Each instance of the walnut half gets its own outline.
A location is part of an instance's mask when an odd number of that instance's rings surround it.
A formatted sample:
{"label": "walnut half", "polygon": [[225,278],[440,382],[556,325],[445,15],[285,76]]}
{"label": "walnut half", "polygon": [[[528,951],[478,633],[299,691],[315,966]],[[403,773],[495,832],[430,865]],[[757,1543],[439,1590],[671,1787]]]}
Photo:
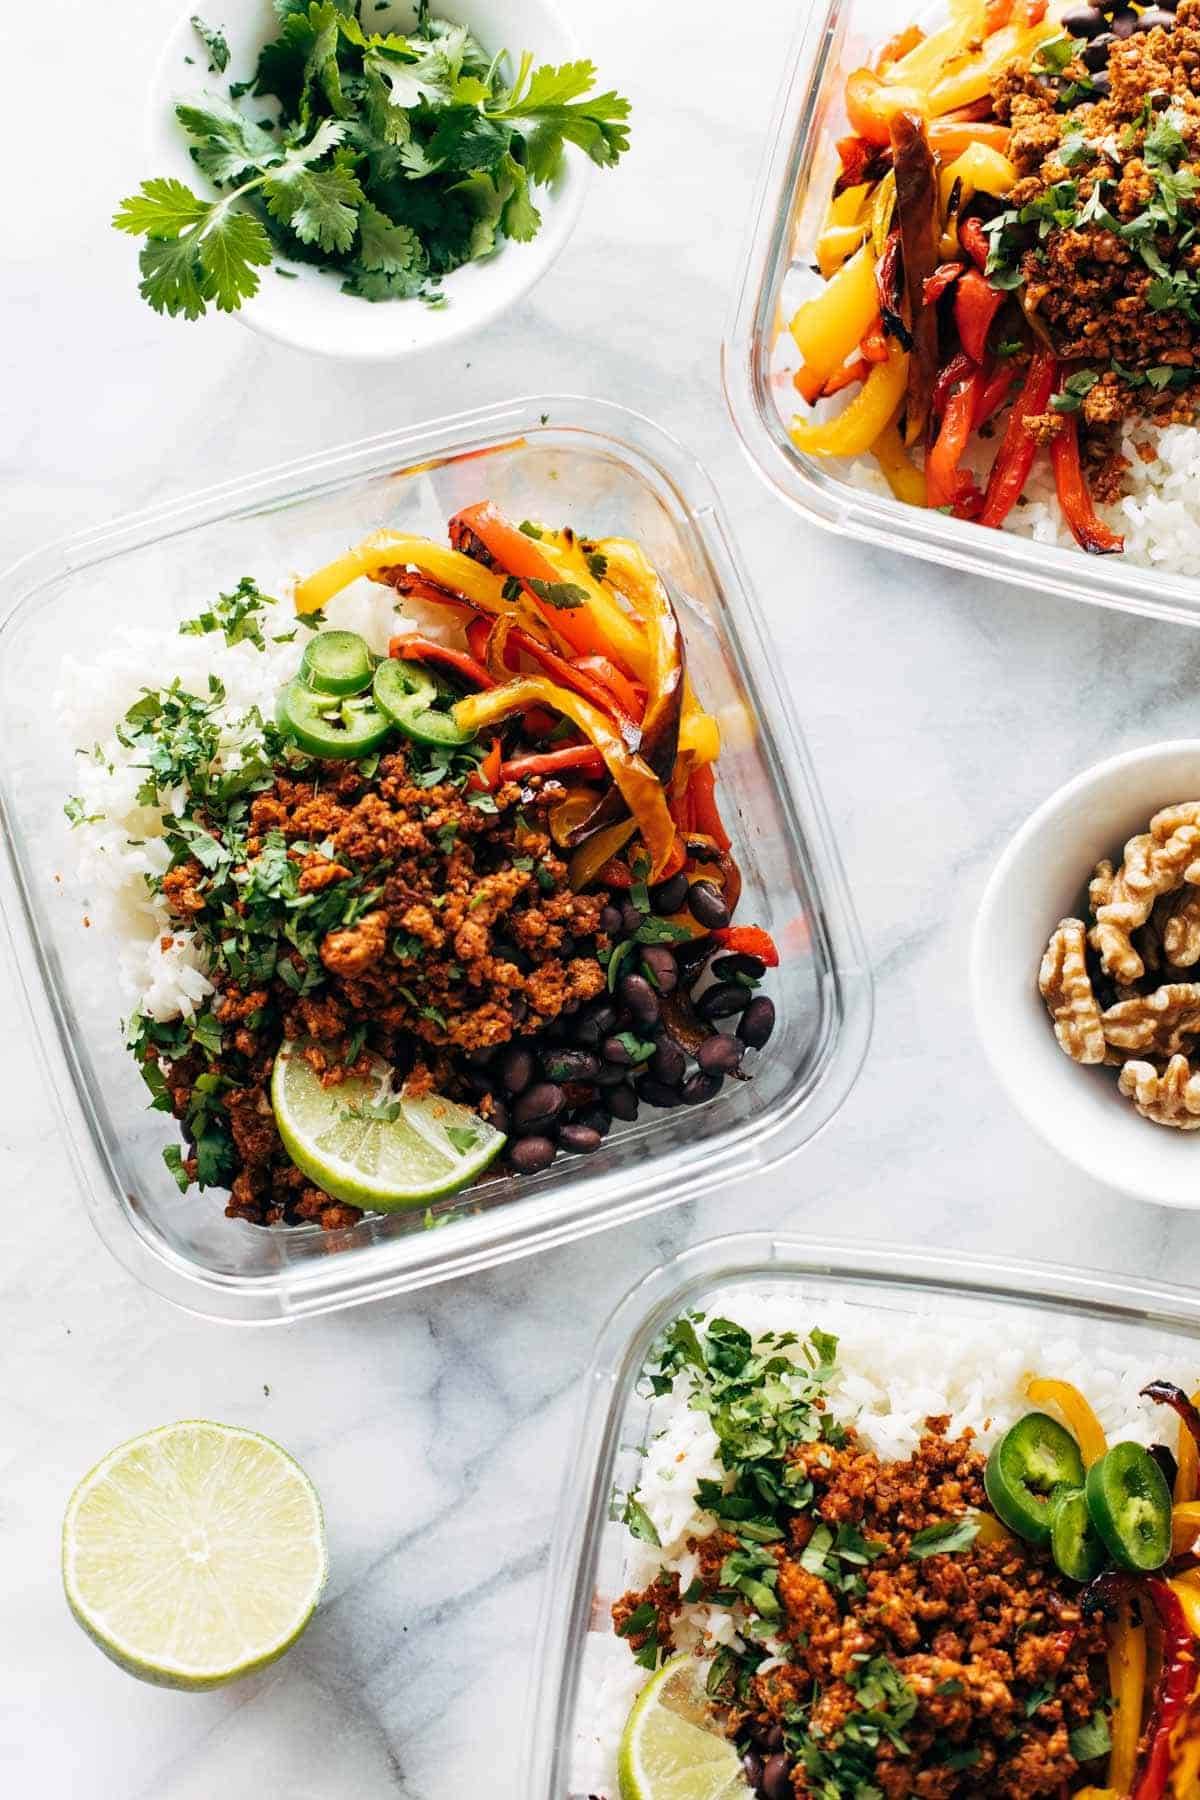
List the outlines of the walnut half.
{"label": "walnut half", "polygon": [[1194,1037],[1200,1030],[1200,983],[1168,983],[1149,993],[1123,999],[1107,1009],[1102,1016],[1102,1029],[1107,1042],[1118,1049],[1166,1058],[1190,1051]]}
{"label": "walnut half", "polygon": [[1187,1057],[1180,1054],[1172,1057],[1161,1074],[1149,1061],[1129,1061],[1122,1067],[1118,1080],[1121,1093],[1132,1099],[1139,1113],[1153,1123],[1188,1131],[1200,1129],[1200,1074],[1193,1074]]}
{"label": "walnut half", "polygon": [[1079,918],[1066,918],[1059,923],[1051,937],[1039,969],[1038,986],[1051,1017],[1059,1045],[1073,1060],[1085,1064],[1102,1063],[1106,1058],[1107,1046],[1101,1015],[1086,964],[1087,927]]}

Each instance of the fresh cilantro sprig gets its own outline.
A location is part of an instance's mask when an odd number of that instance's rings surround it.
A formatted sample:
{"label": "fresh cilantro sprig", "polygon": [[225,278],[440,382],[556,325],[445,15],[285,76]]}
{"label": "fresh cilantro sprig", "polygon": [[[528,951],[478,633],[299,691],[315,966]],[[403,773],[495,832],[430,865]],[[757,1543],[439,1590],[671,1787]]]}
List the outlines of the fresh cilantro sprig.
{"label": "fresh cilantro sprig", "polygon": [[[218,192],[207,199],[176,178],[153,177],[122,203],[112,222],[118,229],[146,239],[140,254],[142,296],[158,312],[195,320],[211,306],[230,313],[258,293],[262,271],[278,256],[339,272],[344,292],[372,301],[417,297],[441,305],[441,277],[496,250],[504,240],[530,241],[542,226],[532,190],[553,180],[571,143],[601,167],[613,166],[628,147],[629,102],[613,91],[595,94],[596,70],[589,60],[538,66],[525,54],[511,83],[506,78],[506,52],[490,58],[465,27],[435,18],[421,0],[416,28],[408,35],[370,31],[362,18],[364,0],[276,0],[281,34],[262,49],[252,82],[232,82],[229,100],[211,93],[175,109],[197,167]],[[255,121],[233,102],[249,92],[279,101],[278,123]],[[217,74],[229,66],[224,36],[193,20]],[[553,604],[579,604],[566,583]]]}

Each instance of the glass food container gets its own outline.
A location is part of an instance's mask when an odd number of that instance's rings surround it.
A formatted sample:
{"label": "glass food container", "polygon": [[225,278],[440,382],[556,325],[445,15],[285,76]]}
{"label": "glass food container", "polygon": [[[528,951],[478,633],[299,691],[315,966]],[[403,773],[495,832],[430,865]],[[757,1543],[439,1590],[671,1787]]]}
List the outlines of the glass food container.
{"label": "glass food container", "polygon": [[[696,1197],[702,1191],[765,1171],[804,1143],[835,1111],[855,1078],[869,1037],[871,980],[807,755],[770,661],[760,614],[741,577],[711,483],[688,453],[644,419],[603,401],[540,398],[518,401],[348,446],[89,533],[28,558],[10,574],[0,636],[0,806],[8,855],[0,872],[3,908],[46,1069],[92,1219],[110,1250],[149,1287],[192,1310],[233,1321],[272,1321],[353,1304],[479,1269]],[[443,537],[453,511],[487,496],[511,514],[637,537],[674,587],[696,684],[723,727],[720,792],[746,886],[743,915],[775,933],[783,963],[770,979],[780,1021],[752,1081],[731,1083],[704,1108],[645,1113],[591,1157],[561,1158],[540,1177],[493,1176],[434,1209],[442,1229],[427,1229],[424,1211],[365,1218],[349,1231],[263,1229],[225,1218],[220,1194],[180,1194],[161,1157],[174,1122],[147,1108],[144,1084],[121,1039],[126,1007],[114,955],[83,922],[88,908],[62,803],[73,790],[73,748],[54,727],[50,699],[65,646],[77,660],[99,652],[117,631],[187,617],[251,572],[269,591],[291,573],[317,566],[379,526]]]}
{"label": "glass food container", "polygon": [[722,1238],[689,1249],[648,1275],[624,1299],[604,1329],[583,1385],[582,1416],[572,1445],[546,1578],[527,1742],[524,1800],[617,1800],[615,1788],[598,1786],[597,1730],[619,1731],[628,1699],[620,1694],[616,1721],[605,1678],[612,1674],[610,1603],[623,1592],[628,1530],[616,1520],[623,1496],[636,1487],[644,1467],[652,1402],[638,1379],[653,1341],[669,1322],[684,1312],[713,1308],[735,1319],[741,1293],[795,1301],[797,1331],[821,1324],[821,1306],[836,1302],[900,1318],[935,1314],[935,1329],[962,1322],[1029,1327],[1111,1354],[1163,1358],[1163,1373],[1184,1380],[1200,1378],[1200,1297],[1192,1290],[1143,1284],[1117,1277],[954,1254],[812,1241],[761,1233]]}
{"label": "glass food container", "polygon": [[929,9],[918,2],[898,12],[891,0],[814,0],[801,10],[801,23],[786,66],[754,202],[743,279],[734,300],[723,347],[723,373],[727,404],[749,460],[768,485],[804,516],[841,534],[955,568],[1146,615],[1195,623],[1200,617],[1200,579],[1126,562],[1123,556],[1095,556],[953,519],[855,484],[851,463],[802,455],[787,434],[794,413],[805,410],[790,378],[800,359],[787,326],[799,303],[824,285],[813,272],[815,243],[838,169],[835,141],[850,130],[843,105],[844,78],[910,18],[944,23],[945,7]]}

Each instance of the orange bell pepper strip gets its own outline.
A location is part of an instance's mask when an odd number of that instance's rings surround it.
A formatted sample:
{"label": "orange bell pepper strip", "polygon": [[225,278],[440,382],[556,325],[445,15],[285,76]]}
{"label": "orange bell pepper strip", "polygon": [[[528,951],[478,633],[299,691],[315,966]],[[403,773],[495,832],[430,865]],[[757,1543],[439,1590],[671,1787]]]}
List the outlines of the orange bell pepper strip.
{"label": "orange bell pepper strip", "polygon": [[848,117],[856,134],[879,148],[889,146],[891,121],[901,110],[923,115],[928,109],[927,97],[920,88],[901,84],[893,85],[883,82],[874,70],[859,68],[848,76],[845,89],[845,103]]}
{"label": "orange bell pepper strip", "polygon": [[876,56],[875,65],[876,72],[881,73],[925,40],[926,34],[917,24],[911,24],[885,42]]}
{"label": "orange bell pepper strip", "polygon": [[792,441],[801,452],[821,456],[852,456],[870,449],[895,417],[904,395],[909,361],[907,354],[890,342],[888,361],[875,366],[860,391],[845,410],[834,419],[817,423],[794,419],[790,432]]}
{"label": "orange bell pepper strip", "polygon": [[567,582],[537,541],[511,524],[489,500],[464,508],[451,519],[449,528],[452,542],[461,537],[464,529],[480,542],[502,572],[520,583],[538,614],[577,653],[605,653],[609,648],[588,605],[591,596],[587,589],[574,582]]}
{"label": "orange bell pepper strip", "polygon": [[847,387],[864,381],[869,373],[871,365],[865,357],[859,357],[855,362],[844,367],[829,377],[821,391],[821,397],[830,398]]}
{"label": "orange bell pepper strip", "polygon": [[444,667],[461,677],[475,687],[486,689],[496,686],[495,679],[484,666],[471,655],[433,641],[416,634],[392,638],[389,643],[389,656],[396,659],[430,663]]}
{"label": "orange bell pepper strip", "polygon": [[1172,1514],[1172,1555],[1191,1554],[1200,1536],[1200,1502],[1192,1500],[1175,1504]]}
{"label": "orange bell pepper strip", "polygon": [[1085,1467],[1089,1467],[1105,1455],[1108,1447],[1104,1430],[1086,1398],[1074,1384],[1058,1379],[1035,1377],[1026,1382],[1026,1394],[1037,1404],[1051,1402],[1059,1407],[1079,1445]]}
{"label": "orange bell pepper strip", "polygon": [[491,792],[501,783],[502,758],[501,739],[495,736],[488,751],[479,767],[470,774],[466,785],[469,790]]}
{"label": "orange bell pepper strip", "polygon": [[627,746],[607,713],[594,706],[574,690],[540,677],[521,677],[489,691],[467,696],[452,709],[459,728],[470,735],[532,706],[543,705],[570,719],[603,757],[605,766],[643,837],[651,863],[651,879],[657,880],[672,851],[676,833],[663,786],[647,763]]}
{"label": "orange bell pepper strip", "polygon": [[731,846],[731,841],[721,819],[715,796],[715,778],[711,763],[694,768],[689,781],[689,793],[691,813],[691,829],[711,838],[719,850],[728,851]]}
{"label": "orange bell pepper strip", "polygon": [[937,437],[926,458],[925,469],[927,507],[938,509],[949,506],[957,516],[969,515],[978,510],[982,497],[973,478],[959,467],[973,430],[975,417],[985,379],[982,369],[974,369],[954,391],[946,403]]}
{"label": "orange bell pepper strip", "polygon": [[609,689],[623,711],[634,720],[640,722],[645,711],[646,699],[645,690],[635,683],[608,658],[596,656],[572,658],[574,668],[596,679],[602,686]]}
{"label": "orange bell pepper strip", "polygon": [[887,340],[882,327],[882,319],[878,318],[860,342],[861,357],[871,364],[881,363],[887,361],[888,349]]}
{"label": "orange bell pepper strip", "polygon": [[950,114],[933,120],[928,129],[930,146],[944,166],[956,159],[973,145],[981,145],[1007,156],[1011,140],[1011,130],[997,121],[974,121]]}
{"label": "orange bell pepper strip", "polygon": [[617,854],[635,833],[637,821],[628,819],[596,832],[574,851],[569,867],[570,886],[578,892],[599,878],[610,888],[630,889],[633,883],[632,871],[617,859]]}
{"label": "orange bell pepper strip", "polygon": [[1062,415],[1062,422],[1050,445],[1051,458],[1059,504],[1076,540],[1085,551],[1093,555],[1119,554],[1124,550],[1124,538],[1102,521],[1096,511],[1081,463],[1077,416],[1073,413]]}
{"label": "orange bell pepper strip", "polygon": [[989,35],[1001,29],[1010,22],[1013,9],[1013,0],[986,0],[985,13],[985,31]]}

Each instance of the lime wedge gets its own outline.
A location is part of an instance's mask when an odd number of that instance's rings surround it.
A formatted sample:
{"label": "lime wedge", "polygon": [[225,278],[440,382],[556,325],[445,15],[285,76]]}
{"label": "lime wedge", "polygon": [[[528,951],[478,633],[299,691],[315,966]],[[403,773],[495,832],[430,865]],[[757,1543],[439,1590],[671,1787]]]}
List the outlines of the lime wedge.
{"label": "lime wedge", "polygon": [[62,1572],[66,1597],[75,1618],[101,1650],[124,1669],[148,1683],[185,1690],[211,1689],[261,1668],[280,1657],[302,1634],[315,1608],[328,1572],[323,1521],[317,1491],[297,1463],[279,1446],[257,1432],[191,1419],[161,1427],[117,1447],[78,1484],[68,1504],[62,1536]]}
{"label": "lime wedge", "polygon": [[385,1211],[405,1209],[456,1192],[488,1167],[504,1143],[505,1137],[470,1109],[432,1094],[418,1099],[394,1094],[391,1067],[375,1058],[371,1074],[325,1088],[295,1044],[287,1043],[276,1056],[270,1095],[282,1142],[293,1162],[328,1194],[356,1207]]}
{"label": "lime wedge", "polygon": [[625,1726],[618,1757],[620,1800],[745,1800],[750,1793],[736,1748],[717,1728],[705,1692],[707,1665],[686,1653],[670,1659],[641,1692]]}

